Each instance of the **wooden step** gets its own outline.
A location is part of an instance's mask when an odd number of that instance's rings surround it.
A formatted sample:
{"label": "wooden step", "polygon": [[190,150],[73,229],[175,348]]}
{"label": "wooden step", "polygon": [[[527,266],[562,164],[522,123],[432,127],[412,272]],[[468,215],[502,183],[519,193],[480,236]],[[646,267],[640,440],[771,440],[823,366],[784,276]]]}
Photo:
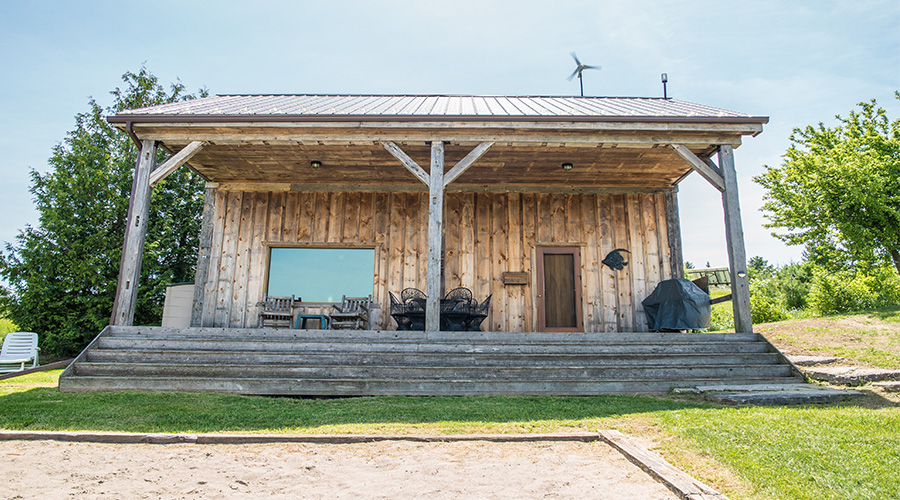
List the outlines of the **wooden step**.
{"label": "wooden step", "polygon": [[676,387],[725,384],[793,383],[801,380],[783,356],[758,334],[599,333],[595,334],[572,333],[319,331],[263,329],[112,327],[106,329],[59,378],[61,391],[120,390],[172,390],[295,395],[449,395],[518,394],[575,395],[665,392]]}
{"label": "wooden step", "polygon": [[375,342],[334,342],[302,339],[296,341],[280,340],[227,340],[117,337],[100,339],[96,347],[100,349],[117,350],[145,350],[251,352],[361,352],[384,353],[410,352],[421,353],[488,353],[543,354],[665,354],[716,353],[760,353],[769,352],[768,346],[759,342],[728,342],[664,343],[571,343],[523,344],[509,343],[485,344],[466,342],[432,344],[421,342],[416,343],[383,341]]}
{"label": "wooden step", "polygon": [[[60,380],[60,391],[67,392],[138,390],[202,392],[216,392],[255,395],[316,396],[327,395],[338,396],[393,395],[418,396],[538,395],[564,395],[587,396],[607,394],[654,394],[665,393],[676,387],[688,387],[730,383],[719,379],[686,379],[675,382],[655,379],[615,381],[588,381],[568,382],[535,380],[519,381],[495,381],[480,382],[465,380],[389,380],[369,378],[364,380],[308,379],[288,379],[270,378],[246,379],[198,377],[144,378],[102,377],[73,377]],[[784,383],[783,377],[743,379],[742,384],[761,384]]]}
{"label": "wooden step", "polygon": [[665,380],[704,378],[746,378],[790,376],[790,367],[786,365],[701,365],[672,367],[668,366],[627,365],[605,366],[481,366],[351,365],[244,365],[214,364],[210,365],[194,364],[134,363],[126,365],[115,363],[82,363],[74,370],[77,376],[169,377],[175,376],[229,378],[262,378],[270,376],[281,378],[362,379],[370,378],[439,380],[443,379],[500,380],[620,380],[650,378]]}
{"label": "wooden step", "polygon": [[321,352],[221,351],[101,349],[87,353],[86,361],[127,364],[144,362],[182,364],[210,364],[214,363],[288,365],[319,364],[338,364],[361,365],[382,364],[394,366],[401,365],[483,366],[496,367],[520,365],[583,366],[644,365],[677,366],[705,364],[727,365],[744,364],[778,364],[782,361],[777,353],[740,353],[664,354],[624,353],[594,354],[572,353],[555,354],[537,353],[492,353],[388,352]]}

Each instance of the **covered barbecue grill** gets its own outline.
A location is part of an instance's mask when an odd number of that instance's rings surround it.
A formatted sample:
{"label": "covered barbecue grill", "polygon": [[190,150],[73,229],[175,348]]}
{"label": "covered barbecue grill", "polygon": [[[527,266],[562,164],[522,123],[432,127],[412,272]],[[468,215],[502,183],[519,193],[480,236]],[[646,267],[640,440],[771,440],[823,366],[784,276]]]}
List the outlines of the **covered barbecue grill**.
{"label": "covered barbecue grill", "polygon": [[652,294],[642,301],[648,321],[650,331],[675,330],[690,330],[708,328],[710,323],[711,308],[709,295],[692,282],[686,279],[671,279],[660,282]]}

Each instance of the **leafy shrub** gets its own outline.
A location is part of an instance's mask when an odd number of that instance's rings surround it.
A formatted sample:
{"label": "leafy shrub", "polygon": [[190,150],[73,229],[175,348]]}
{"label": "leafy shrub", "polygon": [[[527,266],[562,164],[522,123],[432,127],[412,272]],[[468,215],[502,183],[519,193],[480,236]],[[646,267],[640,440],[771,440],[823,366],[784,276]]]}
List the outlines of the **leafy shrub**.
{"label": "leafy shrub", "polygon": [[0,318],[0,342],[1,344],[7,333],[18,331],[17,325],[10,320],[6,318]]}
{"label": "leafy shrub", "polygon": [[780,299],[784,307],[788,310],[795,310],[807,308],[808,302],[808,295],[812,284],[814,272],[816,266],[810,262],[802,262],[800,263],[793,263],[786,265],[775,272],[772,280],[780,295]]}
{"label": "leafy shrub", "polygon": [[896,303],[900,297],[900,282],[893,276],[887,274],[884,270],[876,268],[866,273],[861,271],[855,274],[848,271],[843,271],[832,273],[817,271],[814,277],[809,296],[809,303],[816,313],[824,315],[844,313],[875,308]]}
{"label": "leafy shrub", "polygon": [[753,324],[768,323],[787,320],[791,317],[787,310],[784,308],[783,304],[773,297],[764,295],[755,295],[751,294],[751,317]]}
{"label": "leafy shrub", "polygon": [[782,294],[779,292],[777,284],[773,279],[766,279],[764,280],[751,280],[750,285],[751,317],[753,324],[782,321],[790,318],[790,315],[780,298]]}
{"label": "leafy shrub", "polygon": [[878,298],[875,307],[882,307],[896,305],[900,304],[900,276],[893,267],[886,266],[873,269],[868,275],[869,279],[867,282],[870,288],[877,294]]}
{"label": "leafy shrub", "polygon": [[731,306],[730,302],[714,305],[712,307],[709,331],[725,331],[734,329],[734,323],[732,306]]}

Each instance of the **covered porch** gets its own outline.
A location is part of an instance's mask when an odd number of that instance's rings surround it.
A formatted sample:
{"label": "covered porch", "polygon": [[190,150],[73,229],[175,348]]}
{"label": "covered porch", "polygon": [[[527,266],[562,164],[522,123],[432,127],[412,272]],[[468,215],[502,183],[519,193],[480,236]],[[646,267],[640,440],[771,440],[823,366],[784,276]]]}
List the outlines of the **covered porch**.
{"label": "covered porch", "polygon": [[[744,135],[759,134],[766,119],[668,99],[441,96],[220,96],[126,112],[109,119],[142,144],[112,325],[131,325],[146,217],[141,217],[152,186],[181,165],[186,164],[208,180],[191,324],[202,327],[246,328],[257,324],[260,300],[270,292],[272,249],[361,249],[372,256],[371,294],[383,313],[371,328],[392,330],[389,293],[412,287],[427,293],[425,331],[439,330],[439,300],[450,288],[470,288],[476,297],[493,299],[484,330],[499,332],[562,331],[589,332],[639,332],[648,329],[640,303],[661,280],[681,276],[682,262],[677,202],[677,182],[695,170],[711,183],[710,195],[721,194],[725,213],[737,332],[752,332],[733,153]],[[625,249],[626,265],[618,270],[601,262],[616,249]],[[549,297],[547,282],[560,279],[572,294]],[[155,166],[156,147],[164,147],[174,153],[164,165]],[[548,313],[572,318],[549,324]]]}

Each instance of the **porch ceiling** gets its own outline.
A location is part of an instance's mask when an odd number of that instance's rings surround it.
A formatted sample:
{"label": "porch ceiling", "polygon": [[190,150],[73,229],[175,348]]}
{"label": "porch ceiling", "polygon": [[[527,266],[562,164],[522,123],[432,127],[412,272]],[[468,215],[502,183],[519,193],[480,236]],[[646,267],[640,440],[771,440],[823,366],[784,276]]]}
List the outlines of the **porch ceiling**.
{"label": "porch ceiling", "polygon": [[[496,144],[452,184],[459,188],[485,184],[620,187],[649,187],[662,188],[674,185],[692,169],[665,144],[649,144],[639,148],[610,146],[601,144],[562,145]],[[298,144],[210,144],[191,159],[190,166],[208,180],[221,183],[248,182],[313,184],[410,184],[425,190],[424,186],[377,141],[366,144],[326,145]],[[408,155],[427,171],[430,160],[430,146],[424,142],[399,144]],[[451,142],[445,148],[445,170],[449,169],[471,151],[474,143]],[[164,144],[173,151],[178,151],[187,144],[180,142]],[[701,155],[710,153],[708,145],[693,150]],[[573,168],[566,172],[560,167],[564,163],[573,163]],[[311,161],[321,161],[321,168],[311,168]]]}

